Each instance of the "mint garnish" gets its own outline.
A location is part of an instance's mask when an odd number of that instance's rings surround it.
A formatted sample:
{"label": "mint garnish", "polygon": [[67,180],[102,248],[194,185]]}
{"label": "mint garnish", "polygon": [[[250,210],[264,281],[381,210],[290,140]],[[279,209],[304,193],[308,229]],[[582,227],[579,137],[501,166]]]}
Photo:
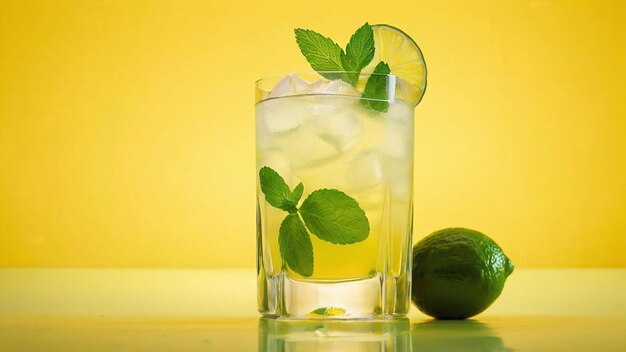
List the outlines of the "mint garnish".
{"label": "mint garnish", "polygon": [[309,314],[332,316],[341,315],[345,314],[345,310],[343,308],[333,307],[321,307],[323,308],[318,308],[310,312],[312,313]]}
{"label": "mint garnish", "polygon": [[[390,68],[385,62],[381,61],[378,64],[367,82],[364,90],[362,94],[362,98],[361,103],[365,106],[371,109],[382,112],[386,112],[389,107],[387,82],[388,78],[386,75],[390,73]],[[368,99],[382,99],[380,100],[366,100]]]}
{"label": "mint garnish", "polygon": [[325,241],[337,244],[349,244],[362,241],[368,237],[369,233],[369,224],[365,212],[361,209],[356,201],[343,192],[333,189],[321,189],[313,192],[305,199],[300,209],[300,213],[308,228],[315,235]]}
{"label": "mint garnish", "polygon": [[259,171],[260,182],[262,191],[265,195],[266,201],[271,205],[277,208],[293,213],[297,211],[296,207],[303,193],[303,186],[301,183],[291,192],[288,186],[282,177],[272,169],[268,167],[264,167]]}
{"label": "mint garnish", "polygon": [[342,50],[341,57],[341,61],[343,69],[350,72],[345,75],[344,80],[354,86],[358,80],[360,71],[368,65],[373,59],[375,49],[373,31],[371,27],[368,23],[366,23],[354,33],[346,47],[345,54]]}
{"label": "mint garnish", "polygon": [[[352,36],[344,51],[339,45],[329,38],[311,30],[305,29],[295,29],[296,41],[301,51],[314,70],[327,79],[333,79],[340,78],[344,81],[356,87],[361,70],[367,66],[373,58],[375,50],[373,31],[369,24],[365,22]],[[387,77],[382,74],[390,74],[389,66],[381,61],[372,72],[380,75],[370,75],[362,95],[362,102],[364,106],[376,111],[387,112],[389,105],[388,100],[387,83]],[[323,71],[347,71],[340,77],[336,74]],[[381,101],[373,101],[368,99],[378,99]]]}
{"label": "mint garnish", "polygon": [[313,251],[311,239],[303,223],[298,214],[288,214],[281,224],[279,232],[279,244],[281,255],[289,267],[296,272],[304,276],[311,276],[313,272]]}
{"label": "mint garnish", "polygon": [[281,224],[279,232],[279,240],[280,252],[283,259],[292,270],[304,276],[311,276],[313,272],[313,250],[309,232],[315,235],[322,240],[336,244],[350,244],[365,240],[369,235],[370,227],[365,213],[359,206],[357,201],[343,192],[335,189],[320,189],[313,192],[304,200],[300,209],[296,208],[303,193],[304,186],[301,182],[291,191],[281,176],[271,168],[266,166],[260,169],[259,174],[261,189],[265,196],[266,201],[272,206],[289,212]]}
{"label": "mint garnish", "polygon": [[302,196],[304,188],[302,183],[299,183],[294,189],[290,196],[290,200],[296,204],[296,206]]}
{"label": "mint garnish", "polygon": [[340,46],[329,38],[311,30],[303,29],[294,29],[297,43],[302,53],[310,64],[312,68],[328,79],[336,78],[336,74],[320,73],[323,71],[342,71],[343,69],[341,58],[343,51]]}

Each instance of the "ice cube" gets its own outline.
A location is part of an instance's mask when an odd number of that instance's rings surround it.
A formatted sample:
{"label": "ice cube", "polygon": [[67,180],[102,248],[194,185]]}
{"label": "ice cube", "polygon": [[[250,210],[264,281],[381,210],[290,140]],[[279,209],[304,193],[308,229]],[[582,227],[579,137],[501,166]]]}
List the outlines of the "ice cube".
{"label": "ice cube", "polygon": [[305,90],[305,93],[310,94],[330,94],[337,95],[360,96],[360,92],[351,85],[341,80],[332,80],[320,79],[310,84]]}
{"label": "ice cube", "polygon": [[379,156],[376,152],[369,151],[367,152],[361,152],[349,161],[349,171],[351,183],[355,190],[361,190],[376,186],[382,181],[383,175],[383,170]]}
{"label": "ice cube", "polygon": [[405,123],[409,123],[413,118],[414,107],[407,103],[401,101],[397,101],[389,105],[389,109],[387,113],[387,117],[395,122]]}
{"label": "ice cube", "polygon": [[363,131],[360,121],[353,110],[348,109],[332,114],[326,114],[319,116],[316,120],[318,128],[318,136],[332,145],[340,152],[344,152],[356,144]]}
{"label": "ice cube", "polygon": [[272,137],[266,130],[265,126],[258,122],[257,121],[256,128],[256,137],[257,151],[270,149],[275,143],[274,139]]}
{"label": "ice cube", "polygon": [[407,104],[402,102],[396,102],[391,105],[386,117],[388,120],[386,130],[385,144],[383,148],[384,152],[390,157],[404,159],[408,157],[413,153],[413,108]]}
{"label": "ice cube", "polygon": [[384,152],[389,156],[395,158],[406,158],[409,154],[413,146],[409,137],[407,134],[407,126],[403,126],[399,124],[392,124],[390,123],[387,127],[385,144],[383,148]]}
{"label": "ice cube", "polygon": [[385,172],[388,182],[392,200],[397,201],[410,199],[412,191],[410,184],[413,172],[412,167],[413,165],[409,159],[401,160],[403,159],[389,159],[387,162]]}
{"label": "ice cube", "polygon": [[315,124],[307,123],[301,126],[291,140],[290,148],[291,160],[295,168],[300,168],[315,167],[323,164],[330,160],[336,158],[339,154],[336,148],[332,145],[318,136]]}
{"label": "ice cube", "polygon": [[296,101],[289,99],[277,99],[275,100],[268,100],[258,104],[256,113],[257,119],[257,127],[270,134],[284,132],[295,129],[299,126],[300,117],[308,113],[305,105]]}
{"label": "ice cube", "polygon": [[284,178],[287,183],[291,183],[289,179],[292,174],[292,169],[290,161],[288,152],[281,150],[275,149],[261,152],[258,158],[258,167],[260,168],[266,166],[271,168]]}
{"label": "ice cube", "polygon": [[352,86],[340,80],[335,80],[331,81],[324,79],[320,79],[310,84],[306,91],[307,94],[328,94],[328,96],[320,96],[315,99],[315,104],[311,104],[311,113],[314,115],[322,115],[337,112],[341,110],[354,109],[354,105],[357,103],[357,99],[345,98],[341,98],[341,96],[359,96],[359,92]]}
{"label": "ice cube", "polygon": [[303,94],[309,86],[309,82],[294,75],[288,75],[280,80],[272,90],[269,94],[268,98],[274,98],[294,95]]}
{"label": "ice cube", "polygon": [[380,182],[380,183],[372,187],[364,188],[359,189],[355,187],[352,190],[353,185],[351,183],[346,189],[357,198],[360,207],[367,212],[373,211],[378,212],[382,210],[383,204],[385,200],[385,196],[387,188],[384,182]]}

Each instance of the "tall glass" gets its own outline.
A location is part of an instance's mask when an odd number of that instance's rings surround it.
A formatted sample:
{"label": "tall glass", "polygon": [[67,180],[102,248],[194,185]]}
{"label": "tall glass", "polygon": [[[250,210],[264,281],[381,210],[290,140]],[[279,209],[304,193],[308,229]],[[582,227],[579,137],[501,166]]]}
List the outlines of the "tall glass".
{"label": "tall glass", "polygon": [[[413,126],[415,98],[422,95],[418,88],[392,75],[378,75],[384,91],[375,98],[362,98],[361,93],[370,75],[362,74],[354,87],[338,79],[342,73],[304,73],[262,79],[256,82],[257,242],[258,310],[265,316],[302,319],[361,319],[403,316],[408,313],[410,302],[413,193]],[[306,200],[315,190],[337,190],[355,201],[366,217],[369,230],[365,237],[348,243],[336,243],[317,232],[321,231],[304,213]],[[275,201],[268,200],[259,175],[269,168],[283,179],[289,190],[295,192],[299,183],[303,185],[302,197],[292,210],[278,208]],[[281,233],[286,217],[295,214],[293,220],[305,225],[303,238],[312,246],[312,264],[307,271],[298,265],[302,262],[300,246],[310,246],[302,241],[289,242],[291,234]],[[349,204],[328,204],[338,218],[355,209],[345,209]],[[303,214],[296,212],[300,206]]]}

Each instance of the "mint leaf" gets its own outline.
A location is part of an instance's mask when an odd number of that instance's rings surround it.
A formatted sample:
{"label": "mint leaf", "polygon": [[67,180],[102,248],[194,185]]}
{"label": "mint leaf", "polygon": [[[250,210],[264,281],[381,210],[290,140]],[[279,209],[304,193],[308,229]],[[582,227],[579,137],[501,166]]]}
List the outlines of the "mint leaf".
{"label": "mint leaf", "polygon": [[[287,211],[294,214],[297,210],[296,206],[302,194],[302,188],[300,183],[292,193],[283,178],[275,171],[267,166],[260,169],[259,174],[261,189],[265,196],[266,201],[271,205],[277,208]],[[300,186],[299,195],[296,193]]]}
{"label": "mint leaf", "polygon": [[300,200],[302,196],[304,188],[302,183],[299,183],[294,189],[290,196],[290,200],[296,205]]}
{"label": "mint leaf", "polygon": [[313,275],[313,252],[312,243],[308,233],[298,214],[289,214],[283,221],[280,227],[278,240],[280,248],[281,255],[289,267],[295,272],[305,277]]}
{"label": "mint leaf", "polygon": [[324,307],[322,308],[318,308],[310,312],[313,314],[321,315],[325,315],[328,309],[328,307]]}
{"label": "mint leaf", "polygon": [[348,244],[363,241],[368,237],[370,229],[368,220],[365,213],[359,206],[356,200],[341,191],[334,189],[321,189],[313,192],[305,199],[299,211],[309,231],[321,239],[336,244]]}
{"label": "mint leaf", "polygon": [[345,309],[336,307],[321,307],[323,308],[318,308],[310,312],[312,313],[309,314],[321,315],[332,316],[341,315],[345,314]]}
{"label": "mint leaf", "polygon": [[281,256],[288,267],[295,272],[305,277],[313,275],[313,249],[309,231],[323,240],[337,244],[348,244],[363,241],[369,236],[369,223],[364,211],[360,208],[356,200],[336,189],[324,189],[316,190],[307,197],[298,211],[297,206],[303,194],[304,187],[301,182],[291,191],[282,177],[276,171],[266,166],[260,169],[259,174],[261,189],[265,196],[265,200],[272,206],[289,212],[281,224],[278,239]]}
{"label": "mint leaf", "polygon": [[[342,64],[341,57],[343,49],[331,39],[311,30],[303,29],[298,28],[294,30],[297,43],[302,53],[315,71],[344,71]],[[320,73],[323,76],[329,79],[336,79],[338,74]]]}
{"label": "mint leaf", "polygon": [[366,23],[354,33],[346,47],[346,51],[341,53],[341,62],[345,71],[351,71],[350,73],[346,73],[343,79],[354,86],[358,80],[360,71],[370,63],[373,58],[375,49],[373,31],[371,27],[368,23]]}
{"label": "mint leaf", "polygon": [[[361,102],[364,106],[373,110],[381,112],[386,112],[389,107],[389,103],[385,100],[389,99],[387,86],[388,78],[386,75],[390,73],[390,68],[385,62],[381,61],[377,65],[368,80],[361,96],[362,97]],[[367,100],[369,99],[381,99],[379,100]]]}

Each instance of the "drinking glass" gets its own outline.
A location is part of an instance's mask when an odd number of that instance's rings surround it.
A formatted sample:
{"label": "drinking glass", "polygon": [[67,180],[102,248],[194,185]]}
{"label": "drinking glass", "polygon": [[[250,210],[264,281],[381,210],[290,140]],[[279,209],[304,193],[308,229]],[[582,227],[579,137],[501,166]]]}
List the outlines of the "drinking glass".
{"label": "drinking glass", "polygon": [[361,74],[356,84],[347,84],[342,79],[344,72],[320,73],[299,73],[261,79],[256,82],[257,243],[258,310],[264,316],[294,319],[368,319],[401,317],[408,313],[410,303],[412,224],[413,218],[414,108],[421,93],[418,88],[393,75],[375,75],[378,90],[374,98],[362,93],[374,74]]}

